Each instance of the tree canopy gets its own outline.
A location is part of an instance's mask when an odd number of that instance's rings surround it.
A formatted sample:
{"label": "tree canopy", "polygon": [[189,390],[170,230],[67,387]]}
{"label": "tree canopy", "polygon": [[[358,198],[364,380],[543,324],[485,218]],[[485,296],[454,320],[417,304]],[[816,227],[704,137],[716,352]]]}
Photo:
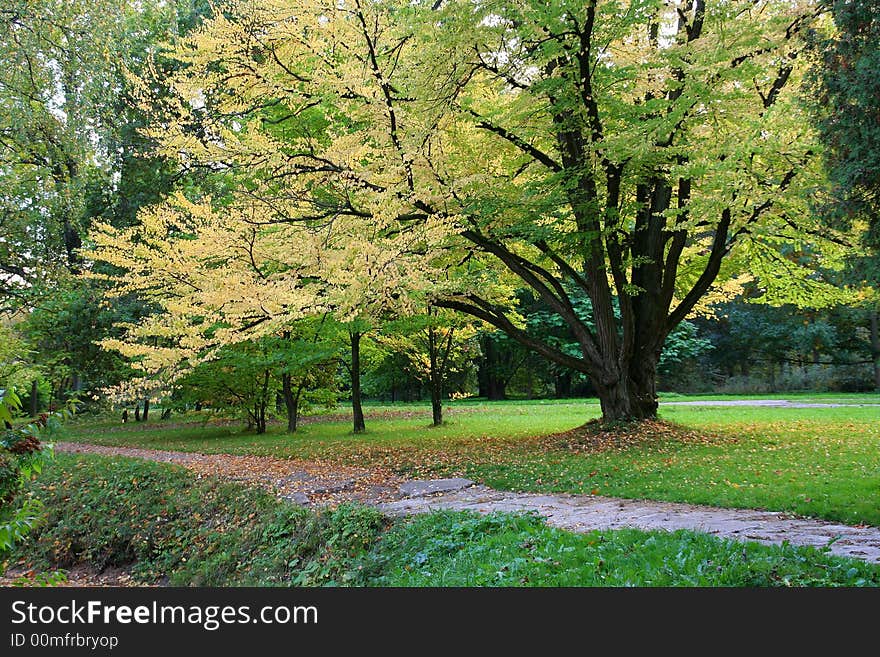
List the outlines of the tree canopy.
{"label": "tree canopy", "polygon": [[[747,270],[769,299],[811,303],[836,291],[813,274],[817,265],[834,266],[841,248],[809,212],[809,195],[821,184],[816,137],[795,91],[802,74],[804,35],[820,18],[822,10],[812,2],[530,2],[400,2],[263,0],[252,3],[230,3],[175,47],[181,65],[168,83],[172,93],[149,134],[186,167],[203,167],[227,178],[229,195],[225,199],[178,200],[153,214],[166,266],[141,271],[156,290],[172,286],[166,311],[208,288],[224,295],[172,315],[176,333],[214,326],[203,310],[209,306],[223,315],[217,331],[237,331],[262,315],[305,314],[316,304],[353,308],[364,296],[414,289],[432,304],[470,314],[559,365],[587,374],[599,394],[606,419],[643,418],[656,414],[655,374],[666,336],[713,291]],[[529,331],[517,314],[514,290],[527,286],[565,323],[577,342],[577,352],[564,351]],[[139,238],[107,228],[96,237],[103,250],[142,256],[148,251]],[[580,293],[590,300],[590,315],[578,314],[573,300]],[[212,288],[188,279],[216,277]],[[196,232],[187,226],[193,219],[209,227]]]}

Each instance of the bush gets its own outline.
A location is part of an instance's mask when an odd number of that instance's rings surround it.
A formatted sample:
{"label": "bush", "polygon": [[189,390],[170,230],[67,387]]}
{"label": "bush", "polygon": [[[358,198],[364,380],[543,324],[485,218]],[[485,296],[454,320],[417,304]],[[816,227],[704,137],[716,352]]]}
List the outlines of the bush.
{"label": "bush", "polygon": [[12,421],[15,413],[20,410],[21,400],[12,389],[0,390],[0,420],[6,425],[0,434],[0,558],[26,536],[39,519],[40,504],[33,500],[20,500],[20,493],[27,482],[42,471],[43,467],[53,456],[52,446],[41,444],[40,435],[53,431],[60,419],[69,417],[70,411],[64,410],[51,414],[43,414],[35,423],[14,427]]}
{"label": "bush", "polygon": [[735,375],[722,380],[715,388],[714,392],[728,394],[753,394],[800,391],[821,392],[867,392],[874,389],[873,375],[868,365],[830,365],[809,363],[802,366],[784,365],[771,376],[765,367],[746,375]]}

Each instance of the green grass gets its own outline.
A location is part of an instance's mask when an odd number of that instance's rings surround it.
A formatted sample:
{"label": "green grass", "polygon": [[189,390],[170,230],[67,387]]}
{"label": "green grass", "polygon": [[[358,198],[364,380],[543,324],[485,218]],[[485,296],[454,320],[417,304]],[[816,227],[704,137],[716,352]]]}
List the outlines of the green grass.
{"label": "green grass", "polygon": [[63,439],[106,445],[123,445],[149,448],[212,453],[244,453],[301,457],[358,456],[361,450],[373,447],[409,447],[435,449],[459,442],[503,437],[513,439],[568,429],[601,414],[596,401],[569,401],[555,404],[493,402],[471,403],[464,408],[454,404],[446,422],[442,427],[430,427],[430,407],[424,407],[424,415],[415,418],[367,419],[367,434],[353,435],[349,421],[304,423],[295,435],[286,434],[280,424],[271,425],[267,434],[260,436],[244,431],[241,424],[192,422],[179,426],[175,423],[151,422],[146,425],[131,423],[124,426],[117,422],[102,420],[96,423],[89,420],[73,424]]}
{"label": "green grass", "polygon": [[731,542],[695,532],[679,531],[673,533],[624,530],[576,534],[548,527],[535,516],[504,514],[481,516],[468,512],[436,512],[396,524],[369,556],[374,585],[393,586],[778,586],[880,585],[880,568],[865,563],[834,558],[813,549]]}
{"label": "green grass", "polygon": [[504,586],[880,586],[880,567],[856,560],[833,557],[815,549],[732,542],[693,532],[606,531],[578,534],[550,528],[534,515],[493,514],[487,517],[465,512],[440,512],[390,523],[368,508],[349,506],[316,513],[277,500],[263,491],[209,478],[198,478],[179,467],[135,459],[61,455],[30,489],[45,504],[46,520],[13,555],[16,560],[48,570],[79,565],[129,567],[136,582],[184,585],[236,585]]}
{"label": "green grass", "polygon": [[[147,425],[101,426],[79,423],[72,428],[70,438],[85,442],[187,451],[245,453],[306,458],[328,458],[353,464],[378,463],[409,475],[428,476],[459,473],[497,488],[526,491],[588,493],[746,508],[765,508],[853,523],[880,525],[880,407],[852,407],[815,409],[669,406],[661,409],[661,417],[694,429],[714,433],[718,438],[704,443],[657,443],[597,453],[576,453],[532,438],[570,429],[600,415],[597,402],[581,401],[556,402],[456,402],[445,426],[429,428],[429,409],[420,417],[369,419],[366,435],[351,435],[348,421],[306,423],[296,435],[285,435],[277,425],[265,437],[243,432],[235,425],[185,425],[174,427],[155,421]],[[870,397],[862,395],[845,400],[863,403]]]}
{"label": "green grass", "polygon": [[591,454],[571,453],[565,450],[542,452],[526,448],[512,450],[501,458],[485,459],[464,465],[464,473],[497,488],[546,492],[596,493],[602,495],[686,502],[727,507],[771,509],[846,522],[880,525],[880,409],[770,409],[686,408],[666,409],[664,417],[687,426],[717,432],[720,439],[704,444],[684,444],[673,442]]}

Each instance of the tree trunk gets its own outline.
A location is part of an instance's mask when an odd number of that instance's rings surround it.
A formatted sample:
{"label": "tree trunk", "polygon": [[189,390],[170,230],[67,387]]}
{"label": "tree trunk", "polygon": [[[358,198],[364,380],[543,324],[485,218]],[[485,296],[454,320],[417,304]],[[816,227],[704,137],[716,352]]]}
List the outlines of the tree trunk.
{"label": "tree trunk", "polygon": [[622,378],[614,385],[603,385],[597,380],[594,384],[599,398],[604,422],[625,422],[655,419],[657,415],[658,403],[656,392],[656,365],[648,360],[641,360],[630,363],[629,376]]}
{"label": "tree trunk", "polygon": [[255,406],[255,422],[257,435],[266,433],[266,412],[270,396],[269,389],[270,371],[265,369],[264,378],[261,388],[259,397]]}
{"label": "tree trunk", "polygon": [[287,416],[287,429],[288,433],[293,433],[297,431],[298,415],[298,404],[302,387],[298,388],[295,393],[292,387],[290,374],[282,374],[282,394]]}
{"label": "tree trunk", "polygon": [[482,356],[479,364],[478,375],[479,395],[484,396],[491,401],[498,401],[506,399],[506,380],[499,373],[502,367],[501,355],[495,342],[491,336],[484,334],[480,341]]}
{"label": "tree trunk", "polygon": [[142,418],[145,423],[148,419],[150,404],[149,398],[145,398]]}
{"label": "tree trunk", "polygon": [[436,332],[433,326],[429,325],[428,330],[430,392],[432,409],[432,419],[434,427],[442,425],[442,373],[440,370],[438,362],[438,349]]}
{"label": "tree trunk", "polygon": [[35,418],[37,417],[39,409],[38,400],[38,381],[34,379],[31,383],[30,400],[30,417]]}
{"label": "tree trunk", "polygon": [[256,432],[259,436],[266,432],[266,404],[264,400],[258,404],[257,410],[256,425]]}
{"label": "tree trunk", "polygon": [[67,264],[70,271],[74,274],[80,273],[80,268],[81,258],[78,251],[82,246],[82,241],[78,232],[73,226],[68,219],[64,219],[63,224],[63,237],[67,258]]}
{"label": "tree trunk", "polygon": [[443,422],[442,405],[442,400],[440,388],[436,384],[432,384],[431,389],[432,419],[433,426],[441,426]]}
{"label": "tree trunk", "polygon": [[554,380],[555,396],[557,399],[562,398],[570,398],[572,395],[572,373],[569,371],[558,373]]}
{"label": "tree trunk", "polygon": [[880,392],[880,319],[878,311],[874,310],[871,314],[870,319],[870,336],[875,388]]}
{"label": "tree trunk", "polygon": [[136,423],[141,421],[141,417],[140,406],[136,404],[135,413],[135,419]]}
{"label": "tree trunk", "polygon": [[361,374],[360,357],[360,345],[361,333],[355,331],[350,332],[351,348],[351,389],[353,416],[353,429],[354,433],[361,433],[365,431],[365,423],[362,406],[360,374]]}

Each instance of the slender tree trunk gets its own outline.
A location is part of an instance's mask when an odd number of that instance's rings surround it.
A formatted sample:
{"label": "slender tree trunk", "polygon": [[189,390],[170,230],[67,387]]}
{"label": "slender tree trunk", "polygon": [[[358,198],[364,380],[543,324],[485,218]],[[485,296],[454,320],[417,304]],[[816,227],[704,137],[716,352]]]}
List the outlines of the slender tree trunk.
{"label": "slender tree trunk", "polygon": [[258,404],[257,412],[256,433],[259,435],[266,433],[266,404],[264,400]]}
{"label": "slender tree trunk", "polygon": [[135,412],[135,419],[136,423],[141,421],[141,416],[140,405],[136,405]]}
{"label": "slender tree trunk", "polygon": [[481,339],[482,358],[480,364],[480,371],[478,375],[480,380],[480,396],[484,396],[491,401],[498,401],[506,399],[506,380],[499,376],[499,371],[501,367],[501,357],[495,342],[490,336],[486,335]]}
{"label": "slender tree trunk", "polygon": [[442,414],[442,375],[438,363],[438,349],[436,332],[433,326],[429,325],[428,330],[430,392],[432,408],[432,418],[434,426],[441,426],[443,421]]}
{"label": "slender tree trunk", "polygon": [[361,333],[356,331],[350,332],[351,350],[351,387],[353,418],[353,429],[354,433],[361,433],[365,431],[365,421],[362,406],[360,373],[361,375],[360,354],[360,345]]}
{"label": "slender tree trunk", "polygon": [[880,392],[880,314],[877,310],[871,311],[870,322],[870,336],[875,388]]}
{"label": "slender tree trunk", "polygon": [[31,383],[30,400],[30,415],[32,418],[36,418],[39,410],[38,399],[38,381],[34,379]]}
{"label": "slender tree trunk", "polygon": [[146,422],[148,419],[150,404],[149,398],[145,398],[144,403],[142,419]]}
{"label": "slender tree trunk", "polygon": [[268,404],[269,394],[269,387],[270,371],[265,369],[264,376],[264,380],[261,388],[260,393],[255,409],[256,434],[264,434],[266,431],[266,412]]}
{"label": "slender tree trunk", "polygon": [[294,393],[290,374],[282,374],[282,394],[287,416],[287,429],[288,433],[293,433],[297,431],[298,417],[298,405],[302,389],[300,385]]}
{"label": "slender tree trunk", "polygon": [[554,379],[555,397],[557,398],[570,398],[572,395],[572,373],[569,371],[559,373]]}
{"label": "slender tree trunk", "polygon": [[443,424],[442,403],[442,391],[439,381],[432,381],[431,390],[432,416],[432,422],[434,426],[439,426]]}

